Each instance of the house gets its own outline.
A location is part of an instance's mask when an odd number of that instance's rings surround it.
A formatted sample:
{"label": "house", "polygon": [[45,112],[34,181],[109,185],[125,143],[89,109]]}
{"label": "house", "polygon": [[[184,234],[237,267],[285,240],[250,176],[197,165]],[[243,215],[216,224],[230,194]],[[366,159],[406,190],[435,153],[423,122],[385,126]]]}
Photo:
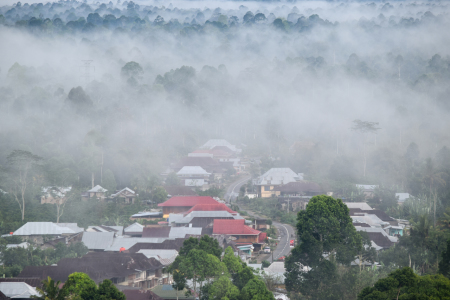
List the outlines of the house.
{"label": "house", "polygon": [[136,222],[132,224],[124,229],[124,234],[129,236],[136,237],[141,237],[143,232],[144,226]]}
{"label": "house", "polygon": [[96,198],[100,200],[104,200],[106,197],[106,192],[108,191],[99,185],[96,185],[96,186],[86,192],[87,193],[82,194],[82,200],[86,201],[87,200],[92,198]]}
{"label": "house", "polygon": [[97,252],[91,252],[80,258],[63,258],[56,265],[48,266],[26,266],[17,278],[38,278],[43,280],[50,276],[53,280],[58,281],[65,282],[70,274],[77,272],[81,272],[85,273],[93,280],[98,283],[106,279],[110,280],[117,285],[124,285],[133,287],[150,288],[161,282],[163,264],[153,258],[148,258],[141,253],[119,253]]}
{"label": "house", "polygon": [[41,204],[63,204],[66,200],[66,194],[70,192],[72,189],[72,187],[42,187],[41,191],[42,193],[41,200]]}
{"label": "house", "polygon": [[184,157],[174,164],[173,165],[173,169],[178,171],[182,169],[183,167],[188,166],[199,166],[207,172],[214,175],[214,177],[218,178],[222,177],[222,174],[226,172],[222,166],[219,161],[216,160],[211,157],[195,156],[187,156],[189,157]]}
{"label": "house", "polygon": [[270,224],[269,226],[268,222],[269,224],[268,219],[260,218],[255,218],[253,222],[252,223],[251,227],[254,229],[259,230],[265,230],[270,229]]}
{"label": "house", "polygon": [[183,166],[176,174],[182,181],[184,186],[195,187],[204,188],[202,189],[207,189],[209,184],[210,178],[211,173],[206,172],[202,167],[198,166]]}
{"label": "house", "polygon": [[103,251],[108,248],[112,246],[115,237],[115,233],[113,232],[84,232],[83,234],[82,241],[85,245],[90,251]]}
{"label": "house", "polygon": [[35,297],[39,297],[40,295],[36,289],[36,288],[31,286],[24,282],[0,282],[0,292],[5,296],[11,299],[32,299]]}
{"label": "house", "polygon": [[261,250],[261,249],[264,244],[267,237],[266,233],[256,230],[246,225],[244,219],[233,220],[221,219],[215,219],[213,226],[213,235],[218,235],[222,234],[229,235],[235,238],[236,245],[239,245],[241,242],[246,244],[251,243],[256,250],[257,251]]}
{"label": "house", "polygon": [[140,289],[132,289],[126,288],[128,289],[121,290],[124,294],[127,300],[164,300],[150,290]]}
{"label": "house", "polygon": [[1,278],[0,276],[0,282],[23,282],[34,288],[39,287],[39,289],[42,285],[42,281],[40,279],[36,278]]}
{"label": "house", "polygon": [[[183,226],[183,227],[188,226],[203,228],[212,227],[214,220],[219,219],[244,219],[238,214],[233,214],[227,211],[193,211],[180,218],[174,220],[169,217],[170,222],[172,227],[176,227]],[[173,217],[173,214],[168,215]]]}
{"label": "house", "polygon": [[233,145],[224,139],[209,139],[205,144],[200,147],[200,149],[206,149],[210,150],[218,147],[227,149],[234,153],[239,153],[243,150],[237,148],[235,145]]}
{"label": "house", "polygon": [[154,293],[159,297],[165,300],[193,300],[197,299],[195,295],[185,296],[188,291],[186,288],[183,290],[178,291],[173,288],[172,285],[166,285],[168,284],[164,285],[159,285],[150,290]]}
{"label": "house", "polygon": [[85,230],[88,232],[113,232],[117,238],[117,236],[122,236],[123,234],[124,229],[123,226],[114,226],[101,225],[97,226],[87,226],[89,227]]}
{"label": "house", "polygon": [[168,226],[164,227],[145,227],[142,236],[144,238],[186,238],[187,235],[192,236],[201,236],[202,228],[192,227],[171,227]]}
{"label": "house", "polygon": [[137,196],[138,196],[135,192],[127,187],[124,188],[124,189],[116,191],[116,193],[112,194],[111,197],[113,199],[123,199],[125,203],[130,204],[135,202],[136,195]]}
{"label": "house", "polygon": [[371,208],[366,202],[344,202],[345,205],[350,209],[370,210],[372,210],[372,206]]}
{"label": "house", "polygon": [[76,223],[63,223],[41,222],[28,222],[13,233],[14,236],[20,236],[23,240],[27,241],[31,241],[35,243],[40,245],[44,244],[44,237],[49,238],[67,237],[83,232],[84,230],[83,228],[79,228]]}
{"label": "house", "polygon": [[113,241],[112,245],[110,247],[105,249],[106,252],[120,252],[124,250],[128,250],[133,253],[138,251],[142,248],[140,248],[135,251],[131,251],[130,249],[137,244],[160,244],[169,239],[168,237],[152,238],[132,237],[128,238],[125,237],[121,238],[115,238]]}
{"label": "house", "polygon": [[137,252],[137,253],[141,253],[145,255],[148,259],[152,257],[158,260],[163,266],[167,266],[173,263],[178,255],[178,251],[177,251],[173,249],[142,249]]}
{"label": "house", "polygon": [[403,236],[404,227],[400,226],[394,226],[390,225],[384,228],[384,230],[391,236],[397,236],[395,237]]}
{"label": "house", "polygon": [[378,185],[366,185],[356,184],[356,187],[364,193],[366,199],[371,198],[374,196],[375,189],[378,188]]}
{"label": "house", "polygon": [[398,226],[398,221],[387,215],[384,211],[376,209],[364,210],[357,208],[349,209],[350,215],[354,221],[358,221],[360,223],[366,223],[374,227],[385,227],[389,225]]}
{"label": "house", "polygon": [[385,249],[389,248],[398,242],[398,238],[393,236],[388,235],[385,230],[381,229],[383,228],[365,227],[355,226],[356,231],[362,231],[366,232],[370,239],[373,247],[377,250]]}
{"label": "house", "polygon": [[[161,243],[161,241],[152,242],[154,241],[147,242],[141,240],[148,240],[146,239],[137,239],[137,241],[127,249],[131,253],[136,253],[141,250],[148,249],[171,249],[179,251],[182,246],[185,239],[183,238],[176,238],[174,239],[164,239]],[[154,239],[148,239],[151,240],[156,240]]]}
{"label": "house", "polygon": [[273,190],[277,187],[293,182],[297,182],[303,179],[302,174],[297,174],[289,168],[273,168],[268,171],[256,179],[255,184],[258,189],[258,196],[262,198],[266,198],[275,196],[281,192]]}
{"label": "house", "polygon": [[187,211],[193,207],[198,204],[217,204],[218,202],[211,197],[207,196],[179,196],[177,197],[173,197],[163,203],[158,204],[159,207],[162,207],[163,211],[163,218],[168,218],[170,213],[182,213]]}
{"label": "house", "polygon": [[323,192],[321,188],[318,184],[314,182],[306,181],[303,180],[301,181],[290,182],[286,184],[274,187],[273,191],[275,191],[275,195],[283,197],[302,196],[310,196],[310,197],[318,195],[323,194]]}
{"label": "house", "polygon": [[397,199],[398,204],[403,204],[406,200],[410,198],[410,194],[408,193],[396,193],[395,196]]}

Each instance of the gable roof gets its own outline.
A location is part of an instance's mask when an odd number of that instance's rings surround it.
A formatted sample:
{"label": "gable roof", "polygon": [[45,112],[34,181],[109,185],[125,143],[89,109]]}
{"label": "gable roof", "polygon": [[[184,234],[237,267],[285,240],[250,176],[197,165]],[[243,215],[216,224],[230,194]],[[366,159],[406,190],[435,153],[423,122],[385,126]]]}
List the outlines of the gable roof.
{"label": "gable roof", "polygon": [[178,251],[174,249],[142,249],[137,252],[137,253],[141,253],[145,255],[147,258],[154,257],[156,258],[157,257],[164,259],[170,258],[178,255]]}
{"label": "gable roof", "polygon": [[199,166],[184,166],[175,174],[180,175],[210,175],[211,173],[206,172],[206,170]]}
{"label": "gable roof", "polygon": [[121,291],[125,294],[127,300],[162,300],[164,299],[160,297],[153,292],[149,290],[131,289],[125,289]]}
{"label": "gable roof", "polygon": [[314,182],[304,181],[299,181],[297,182],[290,182],[286,184],[279,186],[276,187],[272,190],[288,193],[300,193],[307,192],[318,193],[322,192],[322,190],[318,184]]}
{"label": "gable roof", "polygon": [[83,234],[82,241],[89,250],[103,250],[107,248],[111,247],[114,240],[114,237],[115,233],[113,232],[84,232]]}
{"label": "gable roof", "polygon": [[225,147],[234,152],[236,152],[240,150],[241,149],[237,149],[235,145],[233,145],[226,140],[224,139],[210,139],[204,144],[199,148],[204,149],[212,149],[219,146]]}
{"label": "gable roof", "polygon": [[232,214],[236,214],[237,213],[227,206],[225,204],[217,202],[216,204],[197,204],[187,211],[186,214],[188,214],[193,211],[226,211]]}
{"label": "gable roof", "polygon": [[245,220],[243,219],[234,220],[224,219],[215,219],[214,221],[213,230],[213,234],[217,234],[240,235],[259,235],[261,232],[257,230],[253,229],[248,226],[245,225]]}
{"label": "gable roof", "polygon": [[90,192],[106,192],[108,191],[99,185],[96,185],[96,186],[89,190],[87,191]]}
{"label": "gable roof", "polygon": [[36,289],[37,288],[32,287],[26,283],[24,282],[0,282],[0,291],[6,296],[12,299],[19,298],[24,299],[28,299],[32,297],[33,296],[39,296],[39,294]]}
{"label": "gable roof", "polygon": [[[58,224],[50,222],[28,222],[14,232],[13,235],[19,236],[38,235],[55,235],[70,234],[74,234],[81,231],[75,231],[68,227],[62,226],[62,224]],[[84,231],[80,227],[79,230]],[[76,225],[76,223],[72,223]]]}
{"label": "gable roof", "polygon": [[136,222],[132,224],[124,229],[124,233],[138,233],[143,232],[144,226]]}
{"label": "gable roof", "polygon": [[207,196],[176,196],[178,197],[173,197],[169,199],[163,203],[158,204],[158,206],[163,207],[172,207],[176,206],[187,207],[192,207],[198,204],[217,204],[218,202],[211,197]]}
{"label": "gable roof", "polygon": [[115,236],[122,236],[123,234],[123,226],[112,226],[101,225],[97,226],[88,226],[87,232],[113,232],[117,235]]}
{"label": "gable roof", "polygon": [[300,179],[299,175],[294,172],[289,168],[272,168],[265,173],[259,177],[258,177],[256,185],[278,185],[287,184],[291,182],[295,182],[300,180]]}
{"label": "gable roof", "polygon": [[125,188],[119,191],[114,194],[111,195],[112,198],[114,198],[125,192],[131,193],[133,195],[137,194],[135,193],[136,192],[132,190],[127,187],[125,187]]}

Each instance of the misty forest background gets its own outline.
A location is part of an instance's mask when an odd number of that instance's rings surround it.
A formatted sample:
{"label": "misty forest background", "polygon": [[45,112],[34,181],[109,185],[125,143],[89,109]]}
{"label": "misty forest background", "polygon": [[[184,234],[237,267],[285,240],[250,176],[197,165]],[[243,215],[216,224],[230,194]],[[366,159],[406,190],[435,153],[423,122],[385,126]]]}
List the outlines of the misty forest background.
{"label": "misty forest background", "polygon": [[[261,158],[261,165],[252,165],[248,171],[255,176],[273,167],[288,167],[319,183],[323,189],[349,201],[361,201],[363,196],[353,187],[355,183],[380,185],[371,204],[386,211],[393,217],[407,219],[422,226],[421,239],[404,242],[402,250],[391,250],[385,261],[406,265],[413,248],[425,271],[437,270],[437,260],[450,226],[450,145],[449,117],[450,104],[449,9],[447,2],[402,2],[382,3],[300,2],[296,3],[250,2],[193,2],[151,3],[146,1],[93,3],[67,1],[51,3],[12,3],[0,7],[0,163],[2,170],[1,188],[6,191],[13,158],[10,154],[18,148],[38,156],[25,197],[27,205],[23,222],[19,207],[10,194],[0,194],[0,233],[14,231],[25,221],[56,221],[55,206],[39,204],[40,186],[72,186],[77,193],[91,187],[91,178],[110,191],[127,186],[137,191],[143,200],[149,199],[162,182],[159,175],[172,162],[192,151],[211,138],[223,138],[243,148],[243,156]],[[72,200],[66,207],[60,222],[76,222],[81,226],[119,223],[144,207],[139,203],[127,206]],[[414,200],[397,207],[395,192],[409,192]],[[429,257],[419,256],[427,248]]]}

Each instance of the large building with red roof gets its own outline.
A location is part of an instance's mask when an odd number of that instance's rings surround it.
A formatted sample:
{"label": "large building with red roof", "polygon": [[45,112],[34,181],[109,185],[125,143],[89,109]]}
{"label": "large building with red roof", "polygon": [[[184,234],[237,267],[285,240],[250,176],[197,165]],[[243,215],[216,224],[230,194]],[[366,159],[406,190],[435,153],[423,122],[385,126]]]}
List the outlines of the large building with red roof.
{"label": "large building with red roof", "polygon": [[159,207],[162,207],[163,211],[163,217],[167,219],[170,213],[181,213],[185,212],[189,210],[193,207],[199,204],[204,204],[215,205],[219,203],[211,197],[207,196],[176,196],[178,197],[173,197],[169,199],[163,203],[158,204]]}
{"label": "large building with red roof", "polygon": [[232,219],[234,220],[226,219],[215,219],[213,227],[213,234],[223,234],[232,236],[236,238],[236,244],[245,243],[260,244],[264,244],[267,237],[266,233],[256,230],[246,225],[244,219]]}

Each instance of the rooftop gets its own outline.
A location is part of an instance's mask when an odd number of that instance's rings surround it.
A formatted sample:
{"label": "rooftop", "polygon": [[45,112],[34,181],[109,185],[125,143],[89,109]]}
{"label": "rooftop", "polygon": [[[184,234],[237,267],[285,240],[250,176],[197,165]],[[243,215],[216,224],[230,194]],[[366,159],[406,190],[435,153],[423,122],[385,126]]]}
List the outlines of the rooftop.
{"label": "rooftop", "polygon": [[89,250],[104,250],[112,246],[114,239],[115,232],[84,232],[83,234],[82,241]]}
{"label": "rooftop", "polygon": [[112,198],[113,196],[113,198],[118,196],[123,193],[128,193],[134,195],[135,195],[135,191],[132,190],[127,187],[125,187],[125,188],[111,195]]}
{"label": "rooftop", "polygon": [[300,179],[299,175],[294,172],[289,168],[273,168],[268,171],[259,177],[256,182],[256,185],[278,185],[287,184],[291,182],[295,182],[300,180]]}
{"label": "rooftop", "polygon": [[144,226],[136,222],[132,224],[124,229],[124,232],[125,234],[130,233],[138,233],[143,232]]}
{"label": "rooftop", "polygon": [[206,172],[206,170],[199,166],[183,166],[177,173],[177,175],[210,175],[210,173]]}
{"label": "rooftop", "polygon": [[17,298],[24,299],[28,299],[33,297],[31,296],[40,296],[36,289],[36,288],[33,287],[24,282],[0,282],[0,291],[6,296],[12,299]]}
{"label": "rooftop", "polygon": [[163,207],[171,207],[175,206],[188,207],[192,207],[198,204],[217,204],[218,202],[211,197],[207,196],[176,196],[178,197],[173,197],[163,203],[158,204],[158,206]]}
{"label": "rooftop", "polygon": [[202,149],[212,149],[218,146],[222,146],[226,147],[234,152],[240,151],[238,150],[235,145],[233,145],[226,140],[224,139],[209,139],[205,144],[200,147]]}
{"label": "rooftop", "polygon": [[130,289],[125,289],[121,291],[125,294],[127,300],[162,300],[164,299],[160,297],[151,291],[150,290]]}
{"label": "rooftop", "polygon": [[27,223],[15,231],[13,235],[19,236],[40,235],[56,235],[69,234],[73,234],[84,231],[84,229],[78,227],[76,223],[58,223],[60,224],[49,222],[27,222]]}
{"label": "rooftop", "polygon": [[87,191],[90,192],[98,192],[103,193],[108,191],[99,185],[96,185],[96,186],[89,190]]}
{"label": "rooftop", "polygon": [[259,235],[261,232],[257,230],[253,229],[248,226],[245,225],[245,220],[243,219],[234,220],[222,219],[215,219],[214,221],[213,230],[213,234],[217,234],[240,235]]}
{"label": "rooftop", "polygon": [[229,208],[229,207],[222,203],[218,203],[218,202],[214,204],[198,204],[194,206],[189,210],[188,210],[186,214],[187,214],[193,211],[226,211],[232,214],[234,214],[238,213],[234,211]]}

